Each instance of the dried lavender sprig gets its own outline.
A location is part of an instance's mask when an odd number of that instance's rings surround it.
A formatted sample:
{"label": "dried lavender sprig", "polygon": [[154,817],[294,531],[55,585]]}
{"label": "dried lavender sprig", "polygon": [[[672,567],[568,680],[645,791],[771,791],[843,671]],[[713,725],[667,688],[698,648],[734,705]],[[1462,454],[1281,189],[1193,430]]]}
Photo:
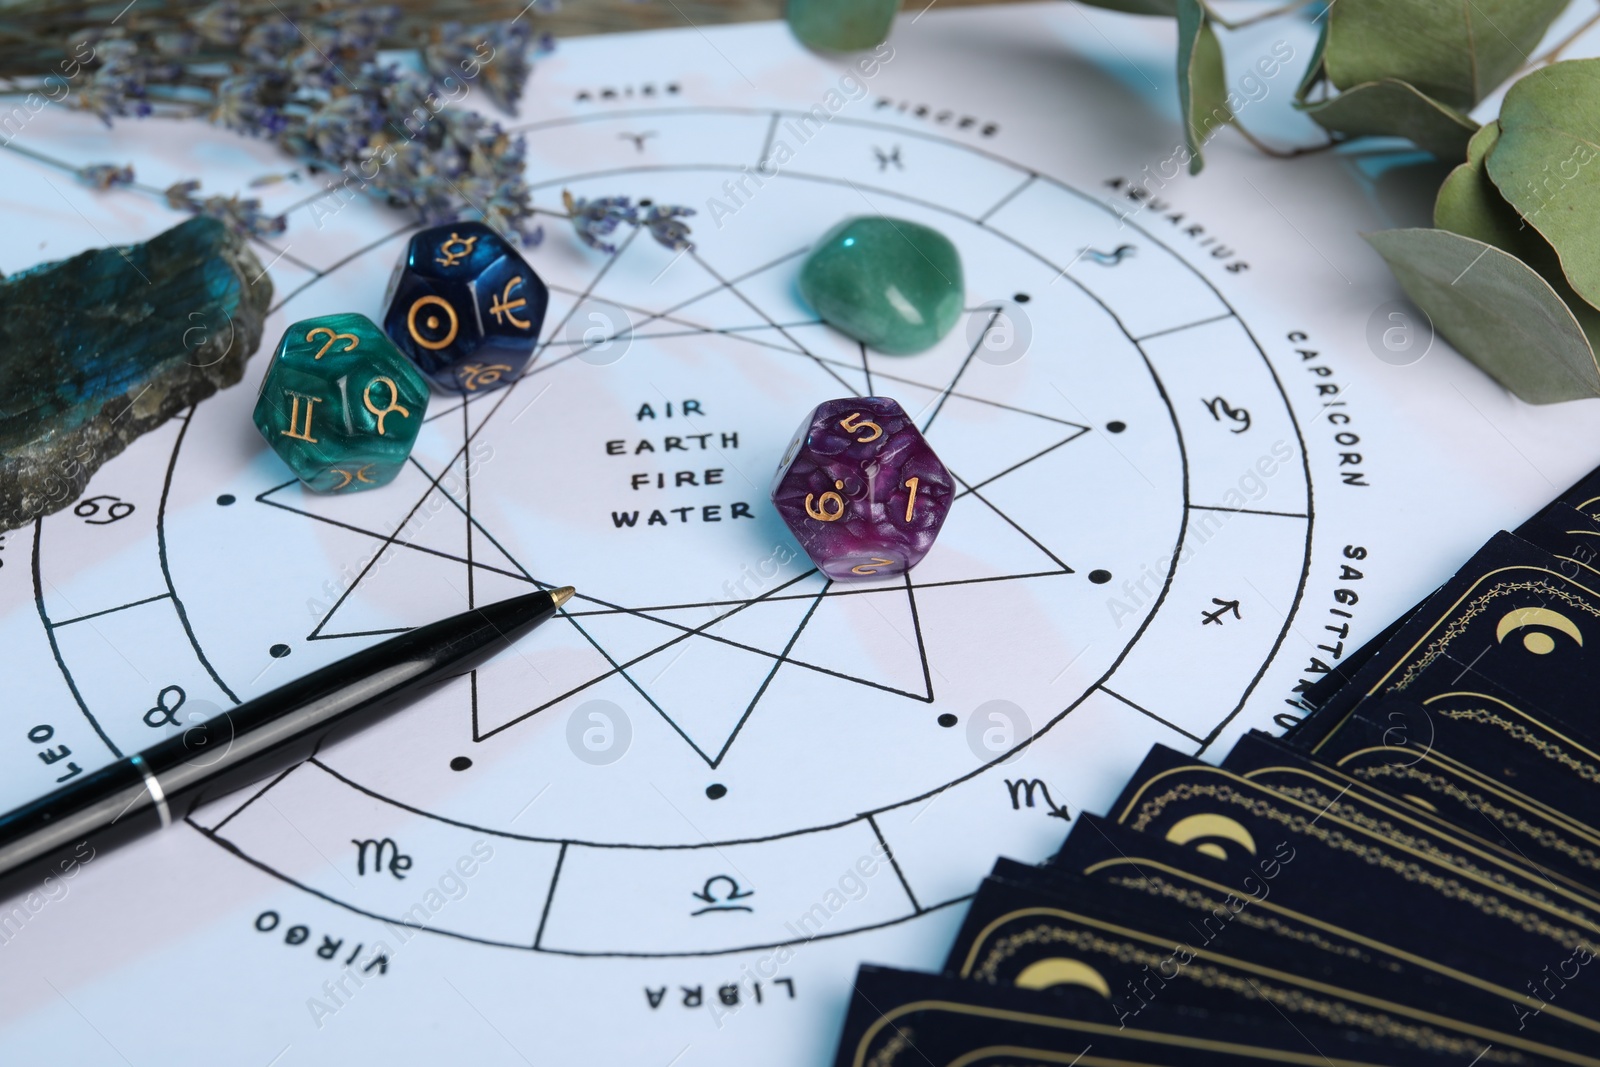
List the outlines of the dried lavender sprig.
{"label": "dried lavender sprig", "polygon": [[[238,0],[214,0],[177,27],[163,19],[159,30],[131,18],[83,45],[65,105],[90,111],[105,120],[161,114],[202,114],[216,125],[270,141],[324,173],[341,174],[338,187],[370,193],[433,224],[476,213],[501,232],[535,244],[543,232],[532,223],[532,196],[525,182],[523,142],[483,115],[450,106],[475,90],[506,109],[514,105],[529,74],[529,54],[549,45],[519,20],[483,26],[435,25],[420,55],[422,71],[409,71],[378,54],[402,14],[397,4],[333,10],[299,0],[272,0],[270,18]],[[281,220],[261,215],[257,201],[197,196],[192,191],[168,196],[170,202],[260,234],[281,231]],[[232,48],[222,72],[197,60],[208,47]]]}
{"label": "dried lavender sprig", "polygon": [[681,220],[696,213],[691,208],[642,202],[636,206],[629,197],[617,196],[594,198],[581,198],[564,189],[562,195],[565,208],[579,238],[584,244],[608,254],[615,254],[618,246],[606,239],[623,223],[646,229],[652,238],[665,247],[675,251],[685,251],[693,248],[688,225]]}

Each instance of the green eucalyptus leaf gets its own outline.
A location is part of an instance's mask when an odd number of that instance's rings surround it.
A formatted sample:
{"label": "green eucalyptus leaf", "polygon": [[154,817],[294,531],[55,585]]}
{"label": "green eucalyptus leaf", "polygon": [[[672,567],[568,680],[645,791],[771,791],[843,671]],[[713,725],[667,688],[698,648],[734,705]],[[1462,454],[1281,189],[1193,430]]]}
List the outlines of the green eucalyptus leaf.
{"label": "green eucalyptus leaf", "polygon": [[1327,43],[1329,22],[1324,20],[1315,46],[1308,65],[1296,90],[1295,101],[1303,104],[1311,92],[1325,77],[1324,54]]}
{"label": "green eucalyptus leaf", "polygon": [[1220,44],[1199,0],[1177,0],[1179,41],[1177,70],[1181,113],[1190,155],[1190,174],[1198,173],[1203,168],[1202,147],[1214,133],[1233,119],[1227,100],[1228,93]]}
{"label": "green eucalyptus leaf", "polygon": [[1534,269],[1490,244],[1440,229],[1417,228],[1385,231],[1363,235],[1389,265],[1411,300],[1430,316],[1437,328],[1459,351],[1520,398],[1531,403],[1547,403],[1600,396],[1600,366],[1596,365],[1595,346],[1600,337],[1600,315],[1587,309],[1583,323]]}
{"label": "green eucalyptus leaf", "polygon": [[1371,135],[1404,137],[1443,160],[1459,159],[1464,156],[1469,140],[1479,126],[1469,117],[1428,97],[1413,86],[1396,79],[1386,79],[1352,86],[1329,100],[1300,106],[1302,110],[1326,129],[1353,136]]}
{"label": "green eucalyptus leaf", "polygon": [[1568,6],[1570,0],[1337,0],[1329,6],[1325,67],[1334,86],[1343,89],[1388,78],[1401,79],[1427,96],[1459,110],[1468,110],[1521,66],[1556,17]]}
{"label": "green eucalyptus leaf", "polygon": [[1547,244],[1501,195],[1486,171],[1485,160],[1498,141],[1500,129],[1497,122],[1490,122],[1479,129],[1468,144],[1466,161],[1454,168],[1441,186],[1434,208],[1434,226],[1498,247],[1517,257],[1548,277],[1550,267],[1560,271]]}
{"label": "green eucalyptus leaf", "polygon": [[1565,278],[1588,304],[1600,306],[1600,161],[1600,58],[1557,63],[1529,74],[1509,89],[1501,110],[1499,140],[1486,158],[1487,172],[1504,199],[1552,245]]}
{"label": "green eucalyptus leaf", "polygon": [[1502,196],[1487,173],[1486,160],[1496,149],[1500,134],[1498,122],[1491,122],[1480,129],[1468,146],[1467,160],[1452,171],[1441,187],[1435,204],[1434,221],[1437,227],[1497,247],[1537,272],[1572,312],[1596,348],[1600,351],[1600,313],[1591,308],[1568,282],[1554,249]]}
{"label": "green eucalyptus leaf", "polygon": [[1171,17],[1176,15],[1178,0],[1080,0],[1087,5],[1132,14],[1164,16]]}

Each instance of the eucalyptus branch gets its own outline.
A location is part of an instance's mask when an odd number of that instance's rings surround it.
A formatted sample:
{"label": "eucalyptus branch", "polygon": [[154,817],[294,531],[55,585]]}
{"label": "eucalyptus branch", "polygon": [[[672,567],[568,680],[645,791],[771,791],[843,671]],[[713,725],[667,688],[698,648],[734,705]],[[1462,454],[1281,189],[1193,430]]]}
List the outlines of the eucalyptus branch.
{"label": "eucalyptus branch", "polygon": [[1285,149],[1273,146],[1263,141],[1252,133],[1236,118],[1230,123],[1246,142],[1262,153],[1272,157],[1285,159],[1320,153],[1331,149],[1344,142],[1344,138],[1332,137],[1325,143],[1306,146],[1297,146]]}
{"label": "eucalyptus branch", "polygon": [[1532,70],[1558,61],[1562,53],[1586,33],[1600,23],[1600,10],[1545,52],[1529,61],[1512,76],[1520,75]]}
{"label": "eucalyptus branch", "polygon": [[1295,11],[1308,5],[1315,0],[1293,0],[1278,7],[1243,18],[1231,21],[1223,17],[1205,0],[1201,0],[1201,6],[1205,13],[1207,20],[1230,31],[1249,27]]}

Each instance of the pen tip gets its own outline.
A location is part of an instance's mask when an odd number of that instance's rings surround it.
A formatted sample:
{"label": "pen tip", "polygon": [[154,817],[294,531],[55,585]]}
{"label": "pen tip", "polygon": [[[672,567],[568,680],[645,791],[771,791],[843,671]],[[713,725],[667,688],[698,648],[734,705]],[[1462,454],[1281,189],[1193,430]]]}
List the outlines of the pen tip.
{"label": "pen tip", "polygon": [[551,591],[551,596],[556,606],[559,607],[566,603],[575,593],[575,588],[570,586],[564,586]]}

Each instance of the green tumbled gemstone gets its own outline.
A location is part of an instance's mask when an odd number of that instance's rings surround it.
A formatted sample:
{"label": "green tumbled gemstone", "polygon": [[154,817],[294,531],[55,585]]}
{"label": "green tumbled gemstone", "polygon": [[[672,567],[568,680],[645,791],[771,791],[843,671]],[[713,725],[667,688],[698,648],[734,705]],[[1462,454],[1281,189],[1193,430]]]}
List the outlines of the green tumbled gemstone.
{"label": "green tumbled gemstone", "polygon": [[953,244],[938,231],[907,220],[861,215],[838,224],[819,241],[800,270],[799,291],[824,321],[873,348],[889,354],[909,354],[931,347],[952,328],[961,315],[964,303],[963,273],[959,255]]}
{"label": "green tumbled gemstone", "polygon": [[430,396],[426,380],[371,320],[359,314],[335,314],[299,321],[287,329],[264,376],[252,420],[267,442],[308,488],[320,492],[353,491],[374,488],[392,480],[403,467],[421,428]]}
{"label": "green tumbled gemstone", "polygon": [[840,52],[857,51],[872,48],[885,40],[899,5],[899,0],[787,0],[786,17],[792,31],[801,42],[811,48]]}

